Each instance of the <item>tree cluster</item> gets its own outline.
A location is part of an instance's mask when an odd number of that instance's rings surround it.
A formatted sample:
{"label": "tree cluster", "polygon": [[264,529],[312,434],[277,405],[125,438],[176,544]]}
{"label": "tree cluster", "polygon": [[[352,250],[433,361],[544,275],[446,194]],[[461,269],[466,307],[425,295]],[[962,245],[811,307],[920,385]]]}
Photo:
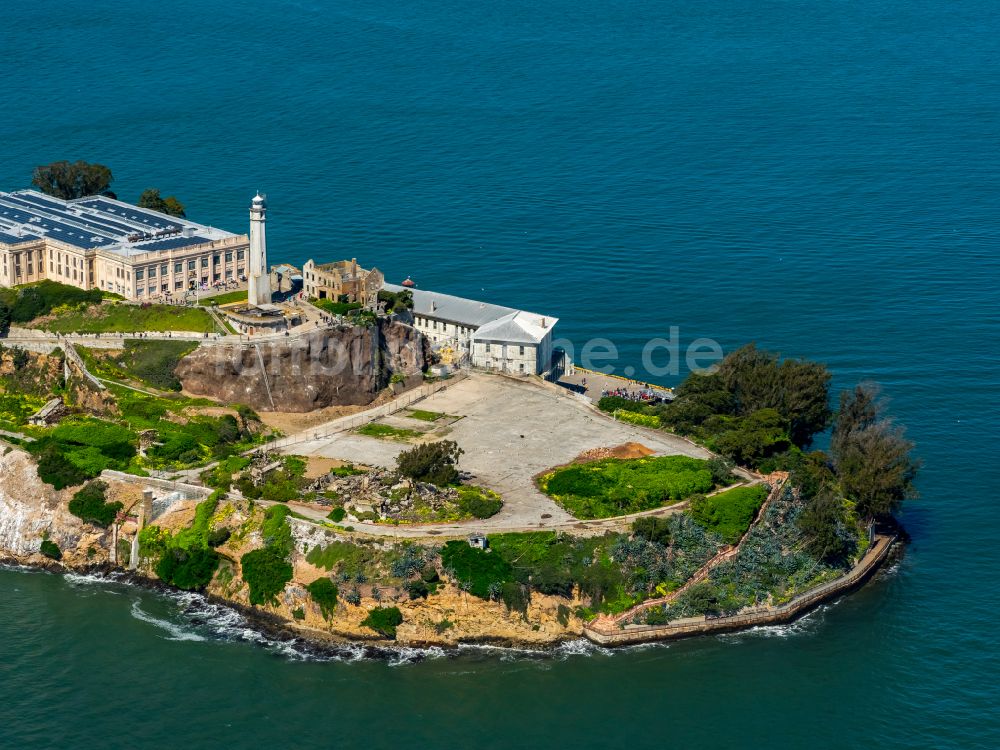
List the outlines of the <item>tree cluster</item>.
{"label": "tree cluster", "polygon": [[137,205],[141,208],[145,208],[172,216],[181,218],[185,217],[185,207],[176,197],[172,196],[162,197],[159,190],[155,188],[150,188],[142,191]]}
{"label": "tree cluster", "polygon": [[57,161],[50,164],[37,166],[33,173],[32,183],[43,192],[54,197],[68,200],[100,194],[115,197],[110,191],[110,186],[113,181],[111,170],[106,166],[99,164],[92,164],[81,160],[73,163],[66,161]]}
{"label": "tree cluster", "polygon": [[464,451],[453,441],[438,441],[417,446],[410,450],[402,452],[398,457],[396,469],[399,474],[414,481],[425,482],[441,487],[456,483],[460,477],[457,468],[457,461]]}

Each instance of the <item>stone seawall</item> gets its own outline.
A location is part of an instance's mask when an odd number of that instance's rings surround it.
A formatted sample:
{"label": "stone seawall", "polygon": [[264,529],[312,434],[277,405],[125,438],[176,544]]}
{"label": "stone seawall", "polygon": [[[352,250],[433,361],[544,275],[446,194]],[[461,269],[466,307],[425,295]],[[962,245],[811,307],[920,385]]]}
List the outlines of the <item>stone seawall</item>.
{"label": "stone seawall", "polygon": [[759,609],[725,617],[709,618],[702,616],[676,620],[665,625],[645,626],[640,625],[628,626],[613,631],[588,627],[584,627],[584,636],[600,645],[615,646],[644,643],[747,629],[753,627],[786,623],[795,619],[822,603],[859,587],[873,575],[885,560],[897,539],[896,534],[876,536],[873,545],[859,563],[849,572],[837,579],[816,587],[796,597],[784,605]]}

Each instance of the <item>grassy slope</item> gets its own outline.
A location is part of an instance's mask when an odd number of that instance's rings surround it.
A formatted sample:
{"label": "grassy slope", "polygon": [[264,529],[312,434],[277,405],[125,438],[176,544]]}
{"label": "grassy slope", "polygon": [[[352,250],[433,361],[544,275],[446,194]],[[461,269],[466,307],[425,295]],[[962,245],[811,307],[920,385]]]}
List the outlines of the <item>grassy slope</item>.
{"label": "grassy slope", "polygon": [[86,333],[187,331],[201,333],[210,333],[216,331],[216,325],[208,312],[198,308],[188,308],[171,305],[104,305],[83,311],[67,311],[28,325],[59,333]]}

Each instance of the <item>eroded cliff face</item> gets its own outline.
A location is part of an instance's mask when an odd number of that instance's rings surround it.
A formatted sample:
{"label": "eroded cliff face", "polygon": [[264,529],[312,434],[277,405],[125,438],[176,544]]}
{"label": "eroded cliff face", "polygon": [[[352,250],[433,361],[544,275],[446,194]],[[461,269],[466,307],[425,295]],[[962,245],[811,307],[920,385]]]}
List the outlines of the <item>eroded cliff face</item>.
{"label": "eroded cliff face", "polygon": [[318,331],[293,338],[260,344],[204,345],[180,361],[176,373],[186,392],[232,403],[244,403],[259,411],[306,412],[337,405],[365,405],[373,401],[394,374],[401,374],[409,385],[419,382],[429,361],[429,347],[424,336],[411,327],[394,321],[381,321],[373,327],[345,327]]}
{"label": "eroded cliff face", "polygon": [[74,490],[56,491],[38,478],[34,461],[23,451],[5,447],[0,449],[0,548],[0,558],[12,559],[22,563],[49,565],[52,561],[40,554],[41,543],[46,536],[59,547],[63,554],[62,562],[68,566],[81,567],[106,562],[108,557],[106,540],[107,532],[85,524],[66,509]]}
{"label": "eroded cliff face", "polygon": [[[290,557],[294,576],[274,602],[255,609],[249,603],[249,589],[242,577],[241,556],[264,545],[261,522],[264,510],[242,501],[225,500],[213,516],[213,524],[231,529],[232,537],[217,550],[223,560],[206,593],[275,621],[317,643],[370,642],[401,646],[452,646],[462,643],[488,643],[522,646],[544,646],[580,636],[583,622],[566,610],[584,602],[534,594],[526,613],[510,612],[501,603],[479,600],[446,581],[427,599],[411,600],[404,589],[394,589],[376,581],[384,595],[375,599],[370,585],[362,586],[362,600],[355,606],[340,598],[334,612],[325,616],[305,587],[328,572],[306,561],[306,551],[319,545],[360,543],[351,535],[289,518],[294,548]],[[22,449],[0,448],[0,559],[65,570],[85,570],[110,565],[111,532],[83,522],[68,512],[68,504],[76,488],[56,492],[38,478],[33,460]],[[374,607],[396,605],[404,617],[393,643],[361,623]],[[177,501],[153,522],[173,535],[192,525],[197,500]],[[108,480],[108,499],[132,508],[142,495],[143,484]],[[64,557],[57,563],[42,555],[39,548],[45,537],[57,544]],[[127,548],[137,530],[133,521],[125,521],[119,530],[120,546]],[[139,558],[137,575],[155,581],[155,560]],[[385,538],[375,543],[390,547],[394,542]]]}

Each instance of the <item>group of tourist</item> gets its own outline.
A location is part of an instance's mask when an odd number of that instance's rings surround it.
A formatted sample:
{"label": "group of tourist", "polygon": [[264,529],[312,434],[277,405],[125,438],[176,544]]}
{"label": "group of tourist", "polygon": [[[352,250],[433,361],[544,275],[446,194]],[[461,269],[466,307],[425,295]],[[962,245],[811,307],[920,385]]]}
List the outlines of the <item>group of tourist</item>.
{"label": "group of tourist", "polygon": [[636,390],[622,387],[613,389],[602,389],[602,397],[616,397],[638,402],[656,403],[662,400],[662,396],[648,386]]}

